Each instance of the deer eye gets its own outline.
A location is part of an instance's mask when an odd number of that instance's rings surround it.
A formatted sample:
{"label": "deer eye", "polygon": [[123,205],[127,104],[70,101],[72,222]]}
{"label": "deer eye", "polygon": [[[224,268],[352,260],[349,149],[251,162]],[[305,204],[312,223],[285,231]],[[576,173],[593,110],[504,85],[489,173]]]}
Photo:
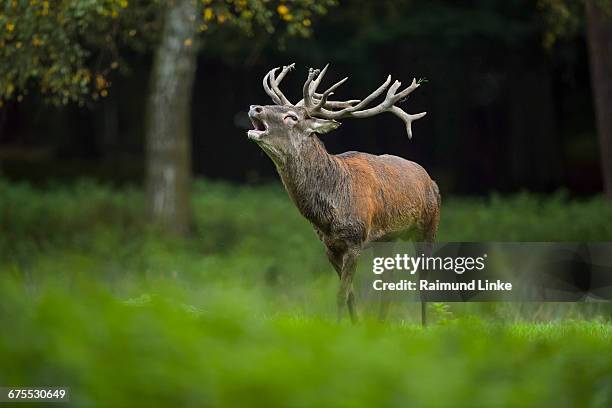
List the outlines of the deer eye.
{"label": "deer eye", "polygon": [[287,113],[283,119],[285,122],[288,119],[290,119],[297,123],[298,119],[297,115],[296,115],[292,113],[288,113],[288,115]]}

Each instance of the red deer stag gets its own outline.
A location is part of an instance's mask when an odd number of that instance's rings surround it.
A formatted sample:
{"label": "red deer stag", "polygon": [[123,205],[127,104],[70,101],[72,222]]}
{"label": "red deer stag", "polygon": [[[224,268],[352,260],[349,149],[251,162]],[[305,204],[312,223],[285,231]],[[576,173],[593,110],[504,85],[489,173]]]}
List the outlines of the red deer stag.
{"label": "red deer stag", "polygon": [[[434,242],[439,222],[441,199],[437,185],[419,164],[391,155],[374,155],[357,152],[348,152],[337,155],[329,154],[317,135],[332,131],[341,124],[335,119],[371,117],[384,112],[391,112],[405,122],[408,138],[412,136],[411,123],[427,113],[409,114],[396,105],[421,85],[415,80],[399,93],[401,84],[398,80],[391,84],[391,76],[377,89],[363,100],[333,101],[328,99],[334,91],[349,78],[344,78],[322,93],[318,93],[317,89],[328,67],[321,70],[310,69],[303,87],[303,100],[293,105],[279,88],[279,84],[294,64],[284,67],[277,76],[278,67],[265,74],[263,88],[277,105],[252,105],[248,113],[255,129],[248,131],[248,137],[259,145],[274,163],[288,194],[303,216],[311,222],[325,247],[328,258],[340,278],[340,285],[337,294],[338,320],[342,318],[346,304],[353,322],[358,321],[352,281],[360,251],[367,243],[409,236],[430,244]],[[386,91],[385,99],[376,106],[367,107]],[[421,316],[425,323],[424,302]]]}

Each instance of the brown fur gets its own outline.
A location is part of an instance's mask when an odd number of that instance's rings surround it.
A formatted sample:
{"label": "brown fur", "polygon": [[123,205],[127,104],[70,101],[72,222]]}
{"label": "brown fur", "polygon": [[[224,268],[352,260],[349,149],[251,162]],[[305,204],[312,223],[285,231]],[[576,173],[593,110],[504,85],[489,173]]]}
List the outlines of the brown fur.
{"label": "brown fur", "polygon": [[[316,127],[306,113],[295,107],[267,106],[251,115],[265,121],[267,126],[266,138],[256,139],[262,148],[273,160],[289,195],[303,216],[310,221],[327,249],[327,256],[337,272],[341,282],[337,297],[338,317],[342,317],[344,306],[348,305],[351,318],[355,321],[357,317],[352,283],[357,257],[364,246],[373,241],[411,238],[415,240],[430,243],[434,242],[439,222],[441,199],[437,185],[420,165],[396,156],[388,155],[378,156],[354,151],[332,156],[311,129]],[[296,124],[286,118],[287,112],[301,116]]]}

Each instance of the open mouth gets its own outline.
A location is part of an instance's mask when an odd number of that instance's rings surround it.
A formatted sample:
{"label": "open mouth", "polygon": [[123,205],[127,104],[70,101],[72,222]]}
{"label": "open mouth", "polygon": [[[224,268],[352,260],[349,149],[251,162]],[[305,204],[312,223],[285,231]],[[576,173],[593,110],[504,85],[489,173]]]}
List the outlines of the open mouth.
{"label": "open mouth", "polygon": [[255,117],[250,116],[250,119],[254,127],[254,129],[248,131],[247,134],[250,139],[257,140],[259,139],[266,133],[267,129],[265,122]]}

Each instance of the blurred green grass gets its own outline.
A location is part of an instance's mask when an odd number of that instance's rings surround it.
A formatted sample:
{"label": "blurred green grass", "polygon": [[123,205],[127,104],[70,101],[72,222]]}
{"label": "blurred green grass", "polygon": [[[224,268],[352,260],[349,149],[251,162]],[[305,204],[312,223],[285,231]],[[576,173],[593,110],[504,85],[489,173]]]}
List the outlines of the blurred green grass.
{"label": "blurred green grass", "polygon": [[[356,327],[333,322],[336,278],[310,225],[302,219],[280,187],[240,187],[205,181],[196,182],[193,203],[195,219],[192,239],[167,238],[146,224],[143,193],[135,188],[116,189],[88,181],[37,189],[26,184],[0,183],[0,385],[71,385],[75,406],[480,406],[609,406],[612,402],[612,328],[605,314],[591,313],[573,305],[545,305],[542,322],[530,321],[507,305],[431,305],[436,324],[424,330],[417,325],[418,305],[394,308],[394,319],[384,326],[368,319]],[[520,195],[482,199],[445,198],[439,240],[444,241],[612,241],[612,208],[601,199],[571,200],[563,194],[548,196]],[[541,305],[526,305],[527,313],[542,312]]]}
{"label": "blurred green grass", "polygon": [[[262,407],[351,406],[513,406],[606,407],[611,402],[612,386],[611,325],[600,322],[569,321],[547,324],[498,324],[471,319],[461,320],[423,330],[415,325],[400,323],[383,325],[367,322],[355,327],[314,316],[268,315],[257,297],[246,293],[234,298],[219,294],[206,298],[198,309],[187,306],[166,295],[144,296],[122,302],[108,292],[84,282],[71,289],[49,286],[32,300],[24,296],[20,289],[3,287],[3,327],[10,327],[10,332],[0,337],[1,379],[2,384],[47,384],[71,386],[74,406],[258,406]],[[11,311],[13,318],[8,319],[5,313]]]}

